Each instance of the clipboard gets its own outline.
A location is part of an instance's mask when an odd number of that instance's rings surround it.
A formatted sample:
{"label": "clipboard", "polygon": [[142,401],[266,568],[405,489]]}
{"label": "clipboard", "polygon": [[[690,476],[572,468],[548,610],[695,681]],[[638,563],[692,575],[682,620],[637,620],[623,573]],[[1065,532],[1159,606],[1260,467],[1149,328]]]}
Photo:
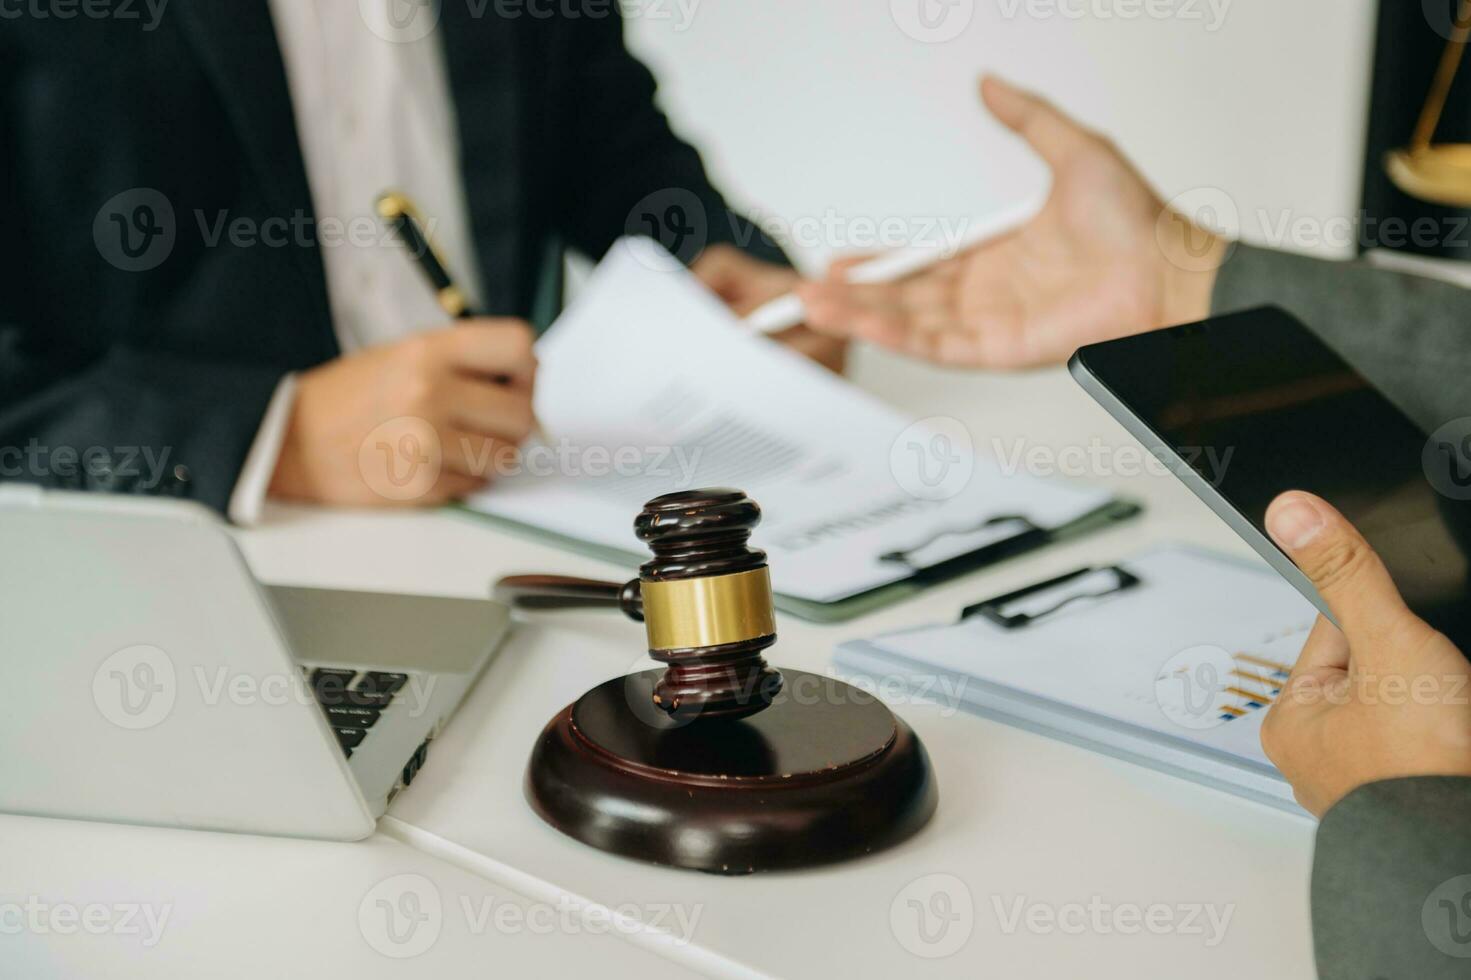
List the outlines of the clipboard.
{"label": "clipboard", "polygon": [[[960,420],[938,417],[916,420],[782,346],[748,332],[721,302],[653,240],[629,238],[616,243],[556,323],[538,342],[537,416],[556,440],[531,439],[514,468],[468,499],[468,507],[546,541],[625,564],[641,564],[646,556],[631,532],[631,520],[648,500],[673,492],[720,486],[740,487],[766,511],[752,543],[768,552],[780,609],[820,622],[846,619],[906,597],[920,588],[1138,513],[1137,505],[1118,502],[1108,489],[1058,474],[1044,475],[976,450],[973,435]],[[699,353],[677,362],[646,356],[649,350]]]}
{"label": "clipboard", "polygon": [[883,690],[899,687],[919,696],[1302,815],[1289,786],[1260,749],[1259,731],[1317,617],[1316,609],[1269,569],[1258,563],[1179,546],[1157,549],[1113,565],[1087,567],[967,606],[957,621],[896,632],[839,645],[834,659],[840,671]]}
{"label": "clipboard", "polygon": [[[812,623],[842,623],[912,598],[932,586],[977,572],[1055,543],[1067,542],[1106,529],[1140,515],[1144,509],[1138,502],[1117,498],[1078,519],[1056,528],[1040,528],[1023,519],[1003,517],[1012,532],[977,549],[928,564],[914,563],[904,579],[834,602],[821,602],[780,594],[775,595],[775,608]],[[480,521],[489,521],[509,532],[599,560],[635,568],[648,558],[630,546],[628,550],[611,548],[477,510],[462,504],[451,504],[449,510]],[[913,561],[908,552],[890,552],[885,558],[900,563]]]}

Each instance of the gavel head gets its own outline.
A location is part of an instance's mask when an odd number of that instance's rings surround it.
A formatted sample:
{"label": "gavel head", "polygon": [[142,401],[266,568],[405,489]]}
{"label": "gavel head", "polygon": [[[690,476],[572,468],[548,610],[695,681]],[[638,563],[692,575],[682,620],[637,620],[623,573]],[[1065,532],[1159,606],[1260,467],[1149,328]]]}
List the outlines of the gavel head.
{"label": "gavel head", "polygon": [[743,717],[765,709],[782,687],[782,675],[767,664],[761,653],[776,641],[774,609],[766,554],[747,545],[752,529],[761,521],[760,507],[739,490],[711,489],[668,494],[648,502],[634,524],[637,536],[651,548],[655,557],[640,568],[640,586],[651,657],[668,667],[654,689],[654,703],[671,714],[706,719]]}

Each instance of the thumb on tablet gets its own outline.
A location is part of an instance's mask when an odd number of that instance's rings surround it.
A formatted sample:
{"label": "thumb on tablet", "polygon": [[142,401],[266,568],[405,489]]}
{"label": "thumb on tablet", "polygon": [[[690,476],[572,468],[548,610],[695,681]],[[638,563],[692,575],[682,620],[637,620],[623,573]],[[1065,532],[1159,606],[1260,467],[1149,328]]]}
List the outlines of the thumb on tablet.
{"label": "thumb on tablet", "polygon": [[1328,605],[1358,659],[1372,658],[1377,651],[1390,649],[1385,641],[1405,628],[1417,624],[1429,633],[1429,628],[1407,607],[1382,560],[1365,538],[1339,511],[1317,496],[1293,490],[1277,498],[1268,509],[1265,522],[1270,535],[1307,576]]}

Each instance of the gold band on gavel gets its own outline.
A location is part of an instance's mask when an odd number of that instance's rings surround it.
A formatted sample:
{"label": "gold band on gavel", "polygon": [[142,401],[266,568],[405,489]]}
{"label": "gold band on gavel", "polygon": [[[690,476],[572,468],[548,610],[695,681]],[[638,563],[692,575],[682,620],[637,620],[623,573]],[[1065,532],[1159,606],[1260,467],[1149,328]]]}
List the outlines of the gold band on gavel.
{"label": "gold band on gavel", "polygon": [[667,581],[642,581],[641,588],[644,614],[650,650],[679,650],[740,642],[774,634],[775,625],[769,569],[765,567],[728,575]]}

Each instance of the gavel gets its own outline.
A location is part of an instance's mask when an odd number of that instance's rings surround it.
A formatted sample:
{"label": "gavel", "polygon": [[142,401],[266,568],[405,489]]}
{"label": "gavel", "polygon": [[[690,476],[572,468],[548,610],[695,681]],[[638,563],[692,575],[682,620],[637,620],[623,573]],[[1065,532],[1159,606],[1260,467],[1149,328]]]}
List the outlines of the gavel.
{"label": "gavel", "polygon": [[528,803],[552,827],[594,848],[654,863],[728,875],[803,867],[852,858],[892,845],[919,831],[935,811],[937,792],[929,759],[914,732],[875,698],[832,676],[771,668],[763,655],[778,638],[767,554],[748,545],[762,511],[745,493],[728,488],[671,493],[648,502],[634,522],[634,532],[654,553],[633,581],[621,583],[549,576],[516,576],[498,582],[497,595],[520,609],[615,608],[645,625],[648,653],[661,667],[602,682],[552,717],[535,744],[525,773]]}
{"label": "gavel", "polygon": [[496,596],[516,607],[526,609],[617,608],[646,627],[650,657],[668,667],[654,688],[653,703],[673,715],[739,719],[765,709],[782,689],[782,675],[768,665],[761,653],[776,642],[776,624],[766,552],[748,546],[751,533],[761,520],[761,508],[742,491],[722,488],[667,494],[648,503],[635,521],[635,534],[651,548],[655,557],[640,567],[639,578],[623,583],[551,576],[514,576],[497,583]]}

